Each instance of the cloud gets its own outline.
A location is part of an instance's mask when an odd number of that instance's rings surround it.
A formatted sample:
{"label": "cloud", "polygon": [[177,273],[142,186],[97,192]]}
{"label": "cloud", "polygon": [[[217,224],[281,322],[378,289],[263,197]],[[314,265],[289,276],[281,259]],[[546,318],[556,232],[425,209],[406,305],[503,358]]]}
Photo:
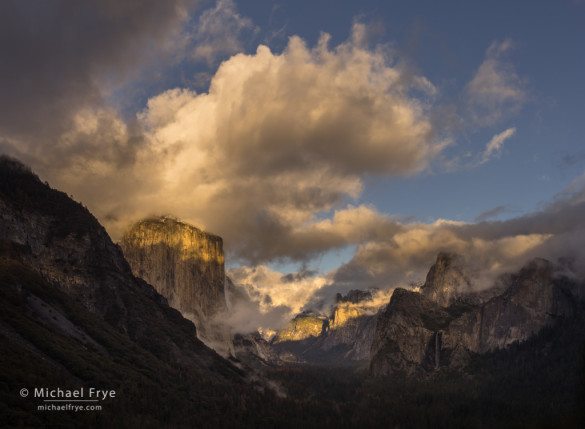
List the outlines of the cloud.
{"label": "cloud", "polygon": [[[336,287],[329,275],[321,275],[309,274],[304,270],[284,276],[264,265],[253,267],[241,267],[229,270],[228,275],[233,279],[233,283],[245,291],[245,297],[233,300],[230,304],[229,313],[221,316],[220,322],[229,326],[233,333],[247,333],[257,331],[264,332],[269,334],[279,330],[298,314],[304,311],[310,311],[326,316],[330,316],[336,302],[336,296],[340,291],[344,294],[350,291]],[[372,315],[389,302],[393,289],[370,289],[372,299],[356,303],[344,303],[343,307],[356,309],[361,315]]]}
{"label": "cloud", "polygon": [[121,2],[114,0],[91,0],[80,2],[68,0],[41,2],[8,0],[0,3],[0,50],[2,54],[2,66],[0,72],[0,137],[6,140],[4,145],[33,140],[38,146],[51,144],[53,138],[69,128],[73,117],[78,110],[89,106],[104,107],[104,93],[121,82],[151,55],[161,55],[167,38],[183,26],[188,9],[193,2],[180,0],[163,2],[133,0]]}
{"label": "cloud", "polygon": [[443,172],[452,172],[464,169],[473,169],[492,160],[492,159],[500,157],[502,152],[505,141],[514,135],[516,131],[516,127],[512,127],[498,134],[494,135],[490,141],[486,145],[485,149],[481,152],[474,155],[470,152],[465,153],[463,156],[455,156],[448,159],[443,156],[439,156],[439,164]]}
{"label": "cloud", "polygon": [[439,252],[444,251],[459,253],[465,257],[471,269],[475,271],[482,280],[478,281],[480,287],[490,287],[495,277],[504,272],[513,272],[534,257],[543,257],[555,261],[560,258],[566,258],[573,261],[578,272],[585,275],[585,257],[580,244],[585,237],[585,189],[583,177],[573,183],[542,211],[505,221],[468,223],[440,220],[431,224],[417,223],[402,225],[400,232],[369,241],[359,246],[354,257],[332,274],[334,287],[354,288],[377,287],[384,289],[408,285],[411,281],[422,281]]}
{"label": "cloud", "polygon": [[363,187],[362,178],[365,174],[406,175],[422,171],[443,146],[433,141],[433,129],[425,114],[425,106],[418,100],[408,96],[408,79],[397,69],[390,66],[383,52],[369,50],[357,43],[360,26],[356,24],[353,39],[333,49],[328,48],[329,36],[323,35],[316,47],[309,49],[299,37],[292,37],[286,50],[280,56],[261,45],[255,55],[237,55],[221,64],[206,95],[182,90],[168,91],[150,100],[147,108],[140,116],[153,150],[159,153],[172,149],[176,151],[166,178],[169,183],[181,183],[181,189],[169,189],[169,195],[191,188],[194,196],[205,205],[205,214],[186,207],[179,207],[183,217],[198,218],[208,227],[224,235],[239,255],[258,263],[276,257],[298,258],[312,251],[318,252],[327,249],[304,246],[309,240],[302,237],[305,231],[312,230],[316,215],[333,209],[360,194]]}
{"label": "cloud", "polygon": [[467,84],[466,91],[471,115],[473,120],[480,125],[489,125],[496,122],[505,115],[511,114],[519,110],[526,101],[527,97],[524,80],[518,76],[513,65],[506,57],[507,53],[512,49],[513,45],[509,38],[502,42],[493,42],[488,49],[485,59],[476,72],[471,81]]}
{"label": "cloud", "polygon": [[277,330],[283,327],[293,317],[300,312],[302,308],[314,294],[330,281],[326,276],[311,276],[303,271],[286,276],[263,265],[253,267],[244,266],[229,270],[227,274],[235,284],[245,289],[250,299],[239,302],[231,309],[228,324],[241,333],[256,331],[259,327],[263,330]]}
{"label": "cloud", "polygon": [[295,273],[289,273],[281,277],[281,281],[288,283],[302,280],[308,277],[309,277],[313,276],[317,274],[317,271],[313,270],[308,270],[304,268],[299,271]]}
{"label": "cloud", "polygon": [[245,50],[241,39],[248,33],[252,35],[257,34],[259,30],[252,22],[249,18],[243,17],[238,14],[236,6],[232,0],[217,0],[215,8],[211,8],[204,11],[199,18],[196,30],[192,36],[192,57],[197,60],[204,60],[210,65],[216,64],[217,60]]}
{"label": "cloud", "polygon": [[310,49],[300,37],[291,37],[285,50],[277,55],[261,44],[254,55],[236,54],[221,64],[212,79],[208,93],[176,88],[150,98],[135,120],[126,123],[115,110],[106,108],[80,109],[72,116],[70,127],[58,136],[49,154],[36,144],[12,144],[12,153],[30,163],[44,179],[82,200],[106,226],[114,238],[119,237],[131,221],[153,214],[172,214],[222,236],[230,256],[255,264],[280,259],[303,261],[331,249],[359,243],[395,226],[394,221],[367,205],[351,205],[362,193],[365,176],[413,175],[425,170],[446,144],[437,140],[429,116],[430,106],[410,93],[421,94],[421,81],[430,86],[428,81],[396,66],[388,51],[382,46],[368,47],[361,36],[364,25],[355,23],[351,39],[337,46],[329,47],[329,36],[323,33],[317,45]]}
{"label": "cloud", "polygon": [[504,142],[515,134],[517,128],[509,128],[504,131],[500,133],[495,135],[486,146],[485,151],[481,154],[480,159],[480,164],[483,164],[495,157],[499,157],[503,146]]}
{"label": "cloud", "polygon": [[487,220],[488,219],[496,217],[505,212],[509,210],[504,206],[497,206],[497,207],[490,209],[486,210],[479,215],[475,218],[475,222],[482,222]]}
{"label": "cloud", "polygon": [[233,334],[237,333],[244,334],[255,332],[266,333],[268,337],[286,325],[295,315],[291,311],[290,307],[282,305],[276,306],[272,306],[268,305],[263,308],[257,300],[247,299],[249,300],[239,300],[233,304],[226,314],[219,315],[217,322],[221,325],[227,326]]}

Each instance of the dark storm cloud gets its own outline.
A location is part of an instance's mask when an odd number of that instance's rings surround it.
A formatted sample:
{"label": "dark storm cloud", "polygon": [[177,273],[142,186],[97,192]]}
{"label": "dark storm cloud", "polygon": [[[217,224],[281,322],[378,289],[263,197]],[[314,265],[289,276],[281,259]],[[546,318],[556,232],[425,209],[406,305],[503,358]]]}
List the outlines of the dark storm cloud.
{"label": "dark storm cloud", "polygon": [[35,137],[39,138],[60,133],[68,127],[72,116],[80,107],[88,105],[96,106],[102,102],[102,86],[114,84],[141,61],[149,51],[159,47],[159,43],[173,28],[181,23],[188,2],[184,0],[167,1],[147,0],[89,0],[85,1],[67,0],[11,0],[0,2],[0,50],[2,57],[0,68],[0,134],[7,138]]}
{"label": "dark storm cloud", "polygon": [[285,283],[289,283],[296,282],[300,281],[308,277],[312,277],[316,275],[317,271],[313,270],[309,270],[304,268],[294,273],[289,273],[281,277],[281,281]]}

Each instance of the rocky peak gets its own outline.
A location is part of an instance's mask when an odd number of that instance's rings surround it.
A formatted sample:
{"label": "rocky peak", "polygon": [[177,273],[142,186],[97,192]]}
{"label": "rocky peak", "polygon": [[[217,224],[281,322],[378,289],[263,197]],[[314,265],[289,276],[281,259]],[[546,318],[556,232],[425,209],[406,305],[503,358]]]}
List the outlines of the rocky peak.
{"label": "rocky peak", "polygon": [[457,299],[473,293],[471,281],[463,258],[459,255],[453,253],[441,252],[438,255],[435,263],[428,272],[425,282],[420,291],[424,296],[442,306],[447,306]]}
{"label": "rocky peak", "polygon": [[372,295],[370,291],[351,290],[344,296],[340,293],[336,293],[336,303],[343,303],[347,302],[356,304],[363,301],[372,301]]}

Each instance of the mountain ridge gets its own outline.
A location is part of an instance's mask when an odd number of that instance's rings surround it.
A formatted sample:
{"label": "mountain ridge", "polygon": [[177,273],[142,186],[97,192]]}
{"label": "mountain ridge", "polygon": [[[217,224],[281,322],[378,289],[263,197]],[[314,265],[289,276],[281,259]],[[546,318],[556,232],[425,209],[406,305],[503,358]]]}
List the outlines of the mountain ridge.
{"label": "mountain ridge", "polygon": [[[449,274],[449,268],[455,266],[445,259],[454,257],[443,253],[438,255],[437,262],[429,272],[430,281],[425,284],[420,293],[396,288],[387,308],[379,318],[371,351],[370,371],[374,375],[385,375],[396,372],[419,376],[427,375],[442,367],[463,369],[468,365],[473,355],[482,354],[505,348],[517,342],[523,342],[536,335],[544,328],[561,319],[570,319],[583,312],[581,297],[584,284],[563,276],[560,267],[544,259],[536,258],[530,261],[517,273],[500,276],[488,300],[484,290],[474,297],[469,282],[465,282],[465,289],[457,289],[460,284],[451,280],[461,277],[459,267],[455,276]],[[436,276],[437,270],[447,271],[446,275]],[[437,278],[443,279],[445,283],[437,282]]]}

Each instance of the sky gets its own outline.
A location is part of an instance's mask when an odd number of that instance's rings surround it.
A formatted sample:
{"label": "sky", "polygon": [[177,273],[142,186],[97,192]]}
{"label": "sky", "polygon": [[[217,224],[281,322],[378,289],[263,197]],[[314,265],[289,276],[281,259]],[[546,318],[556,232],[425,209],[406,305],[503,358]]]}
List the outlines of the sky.
{"label": "sky", "polygon": [[421,283],[440,250],[461,253],[484,276],[486,285],[499,273],[516,269],[534,256],[568,259],[581,268],[585,220],[585,103],[585,2],[576,0],[548,1],[280,1],[99,0],[77,1],[5,0],[0,5],[0,152],[18,158],[54,187],[63,190],[88,207],[116,241],[136,220],[153,215],[172,215],[223,237],[230,276],[256,299],[262,313],[276,318],[322,303],[338,292],[375,287],[384,290]]}

